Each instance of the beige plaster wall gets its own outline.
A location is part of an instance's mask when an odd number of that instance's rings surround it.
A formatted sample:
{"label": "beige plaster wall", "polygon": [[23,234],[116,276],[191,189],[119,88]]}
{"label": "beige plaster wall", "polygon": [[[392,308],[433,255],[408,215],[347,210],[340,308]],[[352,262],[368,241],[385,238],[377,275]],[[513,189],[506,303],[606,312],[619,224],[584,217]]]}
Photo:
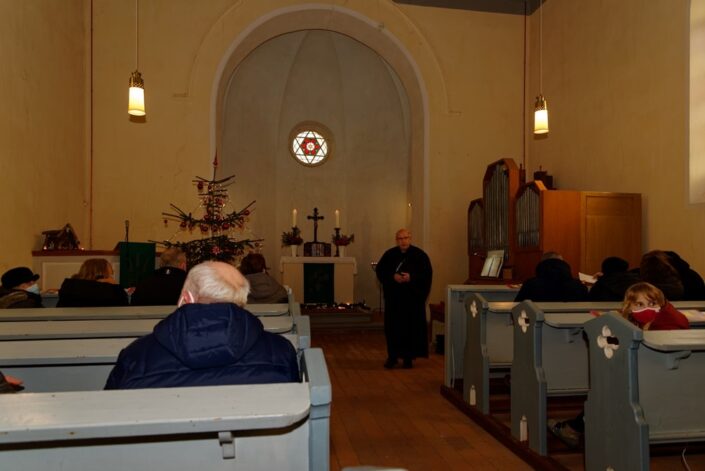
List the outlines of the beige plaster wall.
{"label": "beige plaster wall", "polygon": [[[236,69],[226,95],[222,151],[223,175],[237,174],[234,190],[241,207],[256,198],[256,209],[250,225],[255,235],[265,239],[263,253],[272,268],[272,276],[279,277],[278,257],[290,254],[290,248],[280,248],[281,232],[290,228],[292,207],[300,211],[298,223],[305,241],[313,241],[313,223],[305,219],[316,206],[325,219],[319,222],[318,241],[330,242],[335,221],[334,210],[340,210],[342,234],[355,233],[356,241],[345,249],[346,256],[357,257],[358,275],[355,280],[355,301],[365,300],[369,306],[379,307],[379,292],[374,274],[370,267],[391,244],[396,230],[407,225],[407,205],[409,201],[409,121],[407,98],[395,74],[379,55],[366,46],[344,35],[328,31],[315,30],[287,33],[258,46]],[[316,121],[330,130],[332,151],[329,161],[314,167],[304,167],[292,159],[288,137],[294,127],[306,121]]]}
{"label": "beige plaster wall", "polygon": [[[529,169],[533,171],[540,165],[551,172],[560,188],[608,191],[640,192],[643,196],[643,250],[660,248],[675,250],[700,272],[705,271],[705,253],[702,249],[702,235],[705,228],[705,206],[688,204],[688,12],[689,2],[685,0],[627,0],[619,2],[568,2],[548,0],[543,7],[543,91],[549,103],[550,134],[544,139],[530,137]],[[532,94],[538,93],[538,11],[532,15],[532,65],[529,89]]]}
{"label": "beige plaster wall", "polygon": [[87,93],[86,2],[78,0],[67,1],[37,0],[22,2],[0,0],[0,67],[3,84],[0,90],[0,199],[3,203],[3,222],[0,234],[0,272],[17,265],[31,266],[31,251],[41,248],[43,230],[58,229],[70,221],[84,244],[88,242],[86,166],[87,128],[86,115],[89,97]]}
{"label": "beige plaster wall", "polygon": [[[131,240],[163,239],[172,235],[175,227],[164,228],[160,215],[171,202],[188,209],[196,204],[190,181],[193,175],[208,175],[215,147],[213,95],[225,60],[234,44],[242,41],[263,17],[275,15],[279,8],[300,9],[306,2],[289,0],[255,1],[215,1],[195,4],[188,0],[157,0],[141,3],[140,24],[140,68],[146,83],[147,120],[141,124],[129,121],[126,111],[126,81],[134,66],[134,15],[132,3],[95,0],[94,185],[98,189],[94,201],[94,248],[110,248],[123,236],[123,220],[131,220]],[[394,39],[423,83],[421,99],[428,116],[412,115],[411,119],[422,119],[424,157],[410,162],[419,178],[416,188],[425,188],[425,214],[412,216],[418,221],[417,240],[430,254],[436,270],[432,299],[441,299],[446,284],[461,282],[466,278],[465,213],[468,202],[480,194],[481,180],[486,164],[503,156],[519,157],[522,149],[522,85],[523,81],[522,18],[516,16],[398,5],[386,0],[360,2],[323,1],[327,8],[378,26],[375,30]]]}

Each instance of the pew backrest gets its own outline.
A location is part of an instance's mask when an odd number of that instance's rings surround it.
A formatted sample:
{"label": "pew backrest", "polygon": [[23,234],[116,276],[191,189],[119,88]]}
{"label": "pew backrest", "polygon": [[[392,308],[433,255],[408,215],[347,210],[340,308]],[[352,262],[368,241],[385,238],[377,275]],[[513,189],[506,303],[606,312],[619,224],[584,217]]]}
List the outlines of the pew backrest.
{"label": "pew backrest", "polygon": [[12,470],[60,469],[114,471],[128,469],[170,470],[174,471],[200,469],[219,470],[243,469],[260,470],[327,470],[329,466],[329,426],[331,385],[321,349],[308,349],[301,358],[305,381],[301,383],[107,391],[0,395],[0,407],[3,411],[3,419],[0,423],[0,462]]}
{"label": "pew backrest", "polygon": [[649,443],[664,443],[680,441],[705,441],[705,403],[702,399],[705,383],[705,330],[673,331],[643,331],[616,313],[609,313],[584,324],[589,344],[590,366],[590,389],[585,406],[586,442],[586,466],[587,470],[606,469],[609,465],[615,469],[634,469],[645,470],[649,468]]}
{"label": "pew backrest", "polygon": [[455,379],[463,377],[464,367],[464,356],[466,329],[466,299],[472,293],[477,293],[483,296],[487,301],[512,301],[518,292],[518,288],[502,285],[448,285],[446,291],[444,332],[445,352],[445,386],[453,387]]}

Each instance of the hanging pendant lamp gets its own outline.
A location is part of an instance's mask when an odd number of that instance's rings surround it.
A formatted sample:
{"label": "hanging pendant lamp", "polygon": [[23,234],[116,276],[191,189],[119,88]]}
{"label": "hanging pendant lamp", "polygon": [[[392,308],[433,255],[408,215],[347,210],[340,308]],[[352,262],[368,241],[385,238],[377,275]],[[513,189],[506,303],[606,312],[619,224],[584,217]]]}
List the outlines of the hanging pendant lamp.
{"label": "hanging pendant lamp", "polygon": [[540,85],[539,90],[539,94],[536,98],[534,113],[534,134],[546,134],[549,132],[547,103],[542,91],[542,23],[543,1],[539,0],[540,15],[539,16],[540,21],[539,26],[539,79]]}
{"label": "hanging pendant lamp", "polygon": [[141,74],[138,69],[139,63],[139,0],[135,0],[136,8],[136,25],[135,29],[136,33],[136,67],[134,72],[130,75],[129,82],[128,107],[128,114],[135,116],[145,116],[146,114],[145,108],[144,85],[144,81]]}

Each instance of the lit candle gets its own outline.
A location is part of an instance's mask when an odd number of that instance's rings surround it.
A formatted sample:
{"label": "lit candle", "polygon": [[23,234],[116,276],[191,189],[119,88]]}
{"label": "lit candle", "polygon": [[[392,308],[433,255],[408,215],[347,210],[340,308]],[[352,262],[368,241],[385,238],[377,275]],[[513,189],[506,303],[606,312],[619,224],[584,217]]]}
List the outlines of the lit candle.
{"label": "lit candle", "polygon": [[335,226],[336,228],[340,228],[340,211],[336,209],[335,212]]}
{"label": "lit candle", "polygon": [[297,209],[293,209],[292,212],[292,227],[296,227],[297,225]]}

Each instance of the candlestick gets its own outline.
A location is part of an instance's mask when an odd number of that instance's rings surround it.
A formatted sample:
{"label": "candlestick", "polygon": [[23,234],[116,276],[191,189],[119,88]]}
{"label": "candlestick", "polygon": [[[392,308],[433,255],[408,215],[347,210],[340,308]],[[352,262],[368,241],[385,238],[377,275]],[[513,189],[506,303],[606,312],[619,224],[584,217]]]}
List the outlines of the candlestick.
{"label": "candlestick", "polygon": [[340,228],[340,211],[336,209],[335,212],[335,227]]}
{"label": "candlestick", "polygon": [[297,225],[297,209],[293,209],[292,212],[292,227],[296,227]]}
{"label": "candlestick", "polygon": [[[334,228],[336,236],[334,237],[337,239],[339,238],[340,234],[340,229],[341,228],[337,227],[335,228]],[[336,243],[336,248],[335,257],[339,257],[340,256],[339,247]],[[338,212],[336,209],[336,217]]]}

